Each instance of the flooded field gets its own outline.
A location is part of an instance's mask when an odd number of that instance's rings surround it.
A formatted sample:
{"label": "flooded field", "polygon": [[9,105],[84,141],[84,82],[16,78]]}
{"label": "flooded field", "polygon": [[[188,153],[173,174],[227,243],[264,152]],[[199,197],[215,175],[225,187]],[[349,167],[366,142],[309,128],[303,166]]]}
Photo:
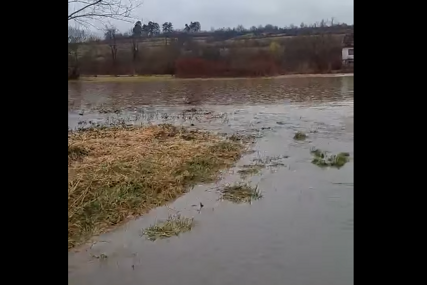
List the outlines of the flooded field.
{"label": "flooded field", "polygon": [[[107,122],[128,124],[151,123],[170,123],[222,133],[254,136],[253,153],[247,154],[215,184],[199,185],[166,207],[160,207],[143,216],[94,239],[91,243],[69,251],[69,284],[192,284],[226,284],[349,285],[353,283],[353,77],[334,77],[330,78],[307,78],[195,81],[186,81],[109,83],[77,82],[69,83],[68,114],[69,128]],[[140,235],[143,230],[157,221],[177,213],[194,218],[195,224],[192,230],[173,238],[151,241]],[[249,204],[237,204],[219,199],[218,189],[225,185],[243,181],[257,186],[263,197]],[[349,154],[349,161],[340,168],[318,166],[312,163],[314,148],[337,154],[341,152]],[[241,169],[255,162],[263,162],[264,168],[243,177]],[[297,131],[307,135],[306,139],[293,139]]]}

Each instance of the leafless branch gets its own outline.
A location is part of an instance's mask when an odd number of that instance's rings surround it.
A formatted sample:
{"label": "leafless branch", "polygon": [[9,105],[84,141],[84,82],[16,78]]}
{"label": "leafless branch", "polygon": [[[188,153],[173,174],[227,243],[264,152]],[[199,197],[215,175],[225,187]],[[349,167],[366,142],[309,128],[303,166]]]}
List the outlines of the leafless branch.
{"label": "leafless branch", "polygon": [[124,20],[125,21],[129,18],[131,18],[131,12],[142,4],[141,0],[68,0],[68,21],[73,20],[78,21],[82,19],[92,19],[99,20],[105,18],[120,20]]}
{"label": "leafless branch", "polygon": [[71,1],[67,2],[70,4],[70,2],[75,3],[80,3],[84,5],[84,6],[68,15],[68,20],[70,20],[76,18],[80,16],[81,17],[85,15],[85,14],[78,15],[78,13],[79,13],[90,8],[92,6],[94,6],[102,2],[102,0],[95,0],[94,2],[87,4],[87,2],[85,1]]}

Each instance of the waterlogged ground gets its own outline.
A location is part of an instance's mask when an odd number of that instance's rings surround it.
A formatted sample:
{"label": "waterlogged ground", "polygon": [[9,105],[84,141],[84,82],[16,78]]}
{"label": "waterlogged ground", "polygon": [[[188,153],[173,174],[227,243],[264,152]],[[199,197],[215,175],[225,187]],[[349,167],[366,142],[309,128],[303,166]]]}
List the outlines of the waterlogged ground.
{"label": "waterlogged ground", "polygon": [[[200,185],[167,207],[159,208],[142,217],[97,238],[90,244],[69,251],[69,284],[195,284],[224,284],[353,285],[353,77],[328,78],[257,79],[247,80],[181,81],[126,83],[69,83],[69,128],[85,126],[84,121],[93,123],[108,122],[132,124],[152,122],[167,122],[224,133],[252,134],[257,138],[253,146],[254,152],[247,155],[216,184]],[[238,170],[256,159],[268,165],[259,173],[243,179],[260,188],[264,197],[250,204],[236,204],[218,199],[220,186],[242,180]],[[191,231],[172,238],[152,242],[141,236],[142,229],[177,212],[195,219],[196,225]],[[350,161],[341,169],[321,168],[312,164],[310,150],[313,146],[334,153],[350,152]],[[292,138],[297,131],[305,132],[309,138],[298,142]],[[187,97],[191,104],[184,104],[183,97]],[[197,205],[201,202],[205,205],[200,211]],[[183,112],[193,108],[193,112]]]}

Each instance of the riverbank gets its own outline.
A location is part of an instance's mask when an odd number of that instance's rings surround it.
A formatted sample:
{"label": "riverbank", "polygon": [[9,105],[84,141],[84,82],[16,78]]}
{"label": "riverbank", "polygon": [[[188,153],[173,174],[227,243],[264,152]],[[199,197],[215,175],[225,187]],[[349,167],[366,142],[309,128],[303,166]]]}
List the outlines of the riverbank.
{"label": "riverbank", "polygon": [[140,76],[136,76],[122,75],[118,76],[104,75],[100,75],[96,77],[92,76],[83,76],[78,80],[73,81],[94,82],[139,82],[162,81],[192,81],[199,80],[203,81],[220,80],[233,80],[262,79],[276,79],[291,78],[295,78],[332,77],[337,77],[354,76],[353,72],[350,73],[339,73],[317,74],[290,74],[274,76],[266,77],[223,77],[201,78],[177,78],[173,76],[167,75]]}
{"label": "riverbank", "polygon": [[85,242],[93,236],[98,235],[127,220],[145,213],[154,208],[172,201],[196,184],[215,180],[220,170],[231,166],[240,156],[244,149],[244,145],[238,141],[227,140],[222,137],[204,132],[175,127],[170,124],[144,127],[119,127],[90,129],[69,132],[68,139],[68,249]]}

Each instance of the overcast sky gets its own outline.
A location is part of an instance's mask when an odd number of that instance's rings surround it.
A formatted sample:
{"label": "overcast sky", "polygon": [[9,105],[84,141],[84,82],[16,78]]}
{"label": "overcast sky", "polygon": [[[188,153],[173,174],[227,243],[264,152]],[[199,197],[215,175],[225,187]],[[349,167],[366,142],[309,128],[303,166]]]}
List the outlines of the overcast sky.
{"label": "overcast sky", "polygon": [[[312,23],[325,19],[330,19],[334,17],[336,21],[353,24],[353,0],[143,0],[143,5],[136,9],[133,14],[144,23],[151,21],[158,22],[160,25],[165,22],[172,22],[175,29],[182,29],[186,23],[193,21],[200,21],[202,30],[210,30],[211,27],[217,28],[226,27],[235,27],[240,24],[247,28],[254,26],[269,24],[280,26],[286,26],[292,24],[298,25],[302,22],[307,23]],[[125,22],[113,22],[118,29],[123,32],[131,29],[133,25]]]}

